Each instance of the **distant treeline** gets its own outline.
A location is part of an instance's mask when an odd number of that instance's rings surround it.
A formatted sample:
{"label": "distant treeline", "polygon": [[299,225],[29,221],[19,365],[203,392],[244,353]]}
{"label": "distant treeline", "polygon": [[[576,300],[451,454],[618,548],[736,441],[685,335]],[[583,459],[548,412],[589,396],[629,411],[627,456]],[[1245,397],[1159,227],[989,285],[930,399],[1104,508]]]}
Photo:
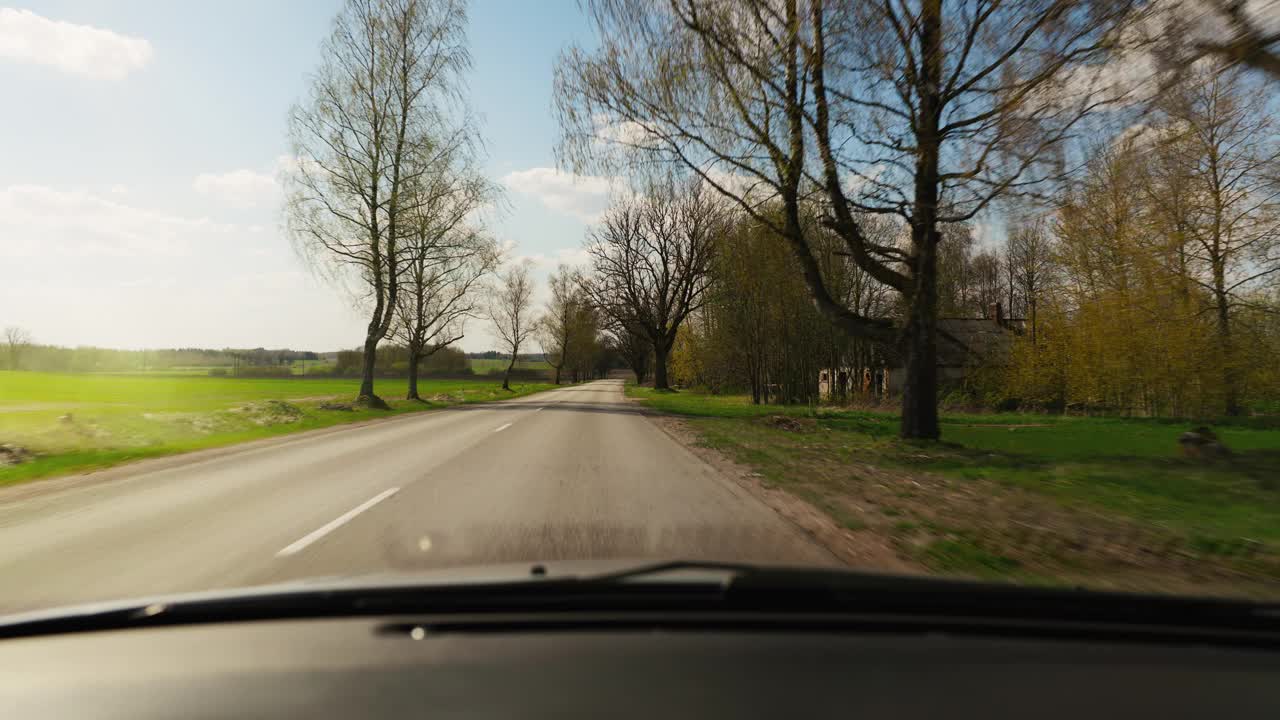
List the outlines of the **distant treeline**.
{"label": "distant treeline", "polygon": [[[491,360],[500,359],[504,360],[509,359],[509,354],[493,350],[482,352],[474,352],[466,353],[465,356],[470,359],[480,359]],[[517,358],[518,361],[541,362],[547,359],[545,353],[520,353]]]}
{"label": "distant treeline", "polygon": [[192,368],[224,367],[233,370],[238,367],[290,366],[296,361],[317,361],[322,358],[317,352],[286,349],[237,349],[177,348],[169,349],[123,350],[89,346],[65,347],[51,345],[25,344],[15,352],[4,353],[0,361],[4,369],[55,372],[135,372]]}
{"label": "distant treeline", "polygon": [[[83,346],[73,348],[49,345],[27,344],[0,354],[0,369],[52,372],[113,372],[196,371],[219,377],[359,376],[361,368],[361,351],[356,349],[324,353],[286,349],[232,349],[184,348],[137,350],[124,350]],[[473,374],[471,359],[507,360],[508,356],[498,352],[470,353],[447,346],[426,357],[420,365],[420,374],[438,376],[465,376]],[[408,368],[408,351],[406,347],[392,344],[380,346],[377,351],[376,372],[381,377],[404,377]],[[517,367],[512,376],[528,379],[541,379],[546,373],[540,370]],[[517,359],[523,362],[539,363],[545,360],[543,353],[521,354]]]}
{"label": "distant treeline", "polygon": [[[467,353],[457,348],[445,347],[424,358],[419,367],[419,374],[423,376],[469,376],[477,374],[501,374],[496,368],[491,368],[488,373],[476,372],[472,366],[471,359],[506,359],[495,352],[491,358],[488,353]],[[406,346],[392,344],[379,346],[376,352],[375,373],[380,377],[405,377],[408,371],[409,353]],[[362,371],[362,349],[337,351],[335,363],[327,371],[330,375],[346,377],[358,377]],[[546,379],[547,371],[542,369],[517,368],[510,373],[513,378],[531,380]],[[541,362],[542,354],[519,354],[520,361]],[[308,369],[307,375],[320,374],[316,371]]]}
{"label": "distant treeline", "polygon": [[[466,375],[472,373],[469,358],[462,350],[447,347],[439,350],[424,359],[419,367],[419,373],[429,375]],[[407,374],[408,366],[408,349],[400,345],[384,345],[378,347],[376,353],[375,372],[381,376],[401,377]],[[362,349],[339,350],[331,372],[336,375],[356,377],[360,375],[362,364]]]}

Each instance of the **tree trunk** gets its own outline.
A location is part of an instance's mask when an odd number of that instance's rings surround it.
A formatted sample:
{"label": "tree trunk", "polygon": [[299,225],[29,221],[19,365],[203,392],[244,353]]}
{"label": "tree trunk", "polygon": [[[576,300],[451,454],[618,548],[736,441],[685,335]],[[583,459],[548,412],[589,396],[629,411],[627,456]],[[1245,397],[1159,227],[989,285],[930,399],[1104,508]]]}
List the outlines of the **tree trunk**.
{"label": "tree trunk", "polygon": [[906,328],[905,348],[906,360],[905,376],[902,380],[902,414],[901,437],[912,439],[937,439],[940,434],[938,427],[938,348],[937,327],[938,323],[936,281],[932,266],[937,262],[933,250],[921,251],[918,261],[923,274],[918,280]]}
{"label": "tree trunk", "polygon": [[915,289],[911,302],[904,340],[905,363],[900,436],[906,439],[937,439],[940,435],[937,408],[937,316],[936,281],[936,246],[934,241],[922,238],[917,248]]}
{"label": "tree trunk", "polygon": [[901,438],[936,440],[940,435],[937,408],[937,245],[940,237],[937,228],[940,143],[939,129],[941,110],[940,90],[943,64],[941,0],[925,0],[921,6],[919,41],[921,46],[921,76],[917,83],[917,90],[920,94],[920,110],[916,134],[918,149],[914,178],[914,217],[912,221],[913,271],[904,341],[905,367],[900,434]]}
{"label": "tree trunk", "polygon": [[378,338],[371,332],[366,339],[363,350],[362,372],[360,389],[356,401],[374,408],[386,409],[390,407],[379,397],[374,392],[374,376]]}
{"label": "tree trunk", "polygon": [[516,361],[516,354],[513,352],[511,360],[505,371],[502,388],[504,390],[510,391],[509,378]]}
{"label": "tree trunk", "polygon": [[411,345],[409,349],[408,368],[408,390],[406,395],[406,399],[411,400],[421,400],[418,389],[418,381],[419,367],[421,351]]}
{"label": "tree trunk", "polygon": [[636,377],[636,381],[637,385],[643,385],[648,378],[649,373],[647,351],[643,356],[633,353],[628,356],[628,363]]}
{"label": "tree trunk", "polygon": [[554,366],[554,385],[561,385],[561,372],[562,366]]}
{"label": "tree trunk", "polygon": [[653,371],[655,389],[668,390],[670,389],[668,382],[667,365],[669,350],[665,343],[659,342],[654,344],[655,361]]}
{"label": "tree trunk", "polygon": [[1239,380],[1234,363],[1235,359],[1230,327],[1229,300],[1225,290],[1225,273],[1221,265],[1214,268],[1215,298],[1219,356],[1224,387],[1225,414],[1229,416],[1237,416],[1242,414],[1242,408],[1240,403]]}

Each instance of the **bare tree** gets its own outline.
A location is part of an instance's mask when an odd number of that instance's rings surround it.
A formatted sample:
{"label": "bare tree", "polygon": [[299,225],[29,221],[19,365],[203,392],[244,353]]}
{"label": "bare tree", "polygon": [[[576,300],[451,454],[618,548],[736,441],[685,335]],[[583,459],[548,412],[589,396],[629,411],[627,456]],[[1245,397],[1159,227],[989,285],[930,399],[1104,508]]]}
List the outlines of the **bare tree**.
{"label": "bare tree", "polygon": [[1181,156],[1174,169],[1190,187],[1185,223],[1180,227],[1189,273],[1187,277],[1209,295],[1216,324],[1228,415],[1241,413],[1241,380],[1233,359],[1238,355],[1232,321],[1247,292],[1280,271],[1280,156],[1276,122],[1264,95],[1237,70],[1201,67],[1184,74],[1181,84],[1161,100],[1162,111],[1174,137],[1160,148]]}
{"label": "bare tree", "polygon": [[364,355],[359,399],[375,406],[387,406],[374,392],[373,382],[377,344],[388,334],[396,311],[404,266],[404,246],[410,231],[405,226],[420,196],[406,191],[453,153],[456,133],[447,131],[449,111],[461,97],[460,73],[471,64],[465,45],[466,15],[462,0],[347,0],[322,48],[323,58],[306,99],[292,110],[288,127],[296,163],[286,174],[288,227],[301,251],[320,266],[360,284],[360,296],[371,309],[363,347]]}
{"label": "bare tree", "polygon": [[968,223],[954,223],[941,226],[938,247],[938,312],[943,317],[963,317],[967,315],[971,306],[972,272],[971,260],[975,243],[974,233]]}
{"label": "bare tree", "polygon": [[984,250],[974,255],[971,261],[976,302],[983,317],[989,316],[992,307],[996,304],[1002,302],[1001,278],[1003,273],[1003,261],[1000,255],[995,252]]}
{"label": "bare tree", "polygon": [[408,352],[408,382],[407,399],[420,399],[417,386],[420,364],[436,352],[463,338],[465,320],[474,316],[478,308],[480,283],[496,268],[499,253],[495,241],[481,229],[470,225],[467,219],[495,196],[496,188],[470,166],[470,155],[466,152],[457,163],[441,163],[427,182],[413,184],[407,191],[415,195],[407,224],[408,235],[403,244],[405,271],[397,301],[397,311],[389,333],[405,345]]}
{"label": "bare tree", "polygon": [[603,350],[601,334],[601,314],[581,297],[573,304],[574,310],[571,320],[572,328],[570,335],[572,342],[563,360],[563,375],[567,375],[571,382],[577,383],[591,377],[597,370]]}
{"label": "bare tree", "polygon": [[394,337],[404,343],[408,352],[408,380],[407,399],[419,399],[418,378],[421,364],[437,352],[465,338],[465,321],[478,315],[480,299],[479,291],[485,277],[492,273],[497,263],[498,251],[492,238],[479,231],[468,229],[456,233],[434,256],[414,253],[407,262],[408,270],[398,302],[399,309],[391,331]]}
{"label": "bare tree", "polygon": [[[938,225],[969,220],[1003,194],[1030,191],[1061,174],[1058,149],[1085,115],[1116,94],[1089,68],[1105,57],[1132,3],[1127,0],[936,0],[856,2],[821,0],[595,0],[588,3],[602,42],[593,50],[572,49],[562,57],[557,74],[557,106],[564,132],[560,153],[573,166],[623,159],[679,164],[691,170],[774,231],[793,248],[816,305],[849,335],[899,346],[907,357],[901,432],[907,438],[938,438],[936,349]],[[829,226],[839,234],[853,260],[879,282],[900,293],[904,310],[896,323],[859,314],[833,297],[801,225],[802,203],[821,202]],[[867,238],[857,212],[900,215],[911,229],[907,248],[883,246]],[[779,222],[761,211],[762,200],[778,199],[785,209]],[[624,153],[601,153],[605,142],[620,146]]]}
{"label": "bare tree", "polygon": [[[1022,298],[1032,340],[1037,338],[1038,323],[1037,310],[1046,285],[1050,282],[1053,268],[1053,253],[1050,236],[1045,222],[1040,218],[1016,225],[1009,234],[1007,240],[1006,261],[1011,281],[1011,288],[1015,288]],[[1013,309],[1010,305],[1009,313],[1013,315]]]}
{"label": "bare tree", "polygon": [[21,352],[32,343],[32,337],[29,331],[17,326],[7,326],[4,330],[4,336],[8,349],[10,370],[16,370],[20,369]]}
{"label": "bare tree", "polygon": [[634,327],[615,321],[610,321],[606,318],[609,323],[605,327],[606,342],[622,359],[632,371],[635,376],[637,384],[643,384],[648,378],[653,350],[652,345],[648,338]]}
{"label": "bare tree", "polygon": [[489,300],[488,315],[504,350],[510,354],[510,360],[505,372],[502,386],[504,390],[510,390],[509,380],[520,350],[531,338],[537,327],[532,311],[533,282],[530,276],[530,266],[528,262],[508,268],[502,273],[498,285],[493,291]]}
{"label": "bare tree", "polygon": [[654,388],[669,389],[667,360],[681,322],[703,304],[710,279],[710,269],[716,235],[723,231],[724,212],[699,182],[664,181],[651,185],[643,197],[624,201],[611,208],[589,238],[587,248],[592,258],[593,276],[584,285],[593,302],[615,325],[633,329],[647,337],[654,351]]}
{"label": "bare tree", "polygon": [[540,343],[548,361],[554,371],[554,383],[560,385],[562,371],[570,360],[577,341],[585,339],[578,337],[578,332],[584,328],[580,316],[588,307],[581,290],[582,278],[562,264],[548,280],[550,294],[544,314],[539,322]]}

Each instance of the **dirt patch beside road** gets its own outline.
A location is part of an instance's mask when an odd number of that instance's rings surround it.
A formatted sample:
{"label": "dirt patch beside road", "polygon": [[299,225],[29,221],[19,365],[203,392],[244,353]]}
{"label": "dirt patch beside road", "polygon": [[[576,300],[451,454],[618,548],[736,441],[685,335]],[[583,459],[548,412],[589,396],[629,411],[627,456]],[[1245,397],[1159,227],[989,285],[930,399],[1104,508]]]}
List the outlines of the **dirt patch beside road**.
{"label": "dirt patch beside road", "polygon": [[655,413],[648,416],[658,427],[687,447],[690,451],[804,531],[848,566],[863,569],[904,573],[925,572],[923,567],[899,555],[884,537],[869,532],[854,532],[842,527],[828,514],[807,501],[780,488],[766,486],[761,476],[750,467],[734,461],[721,452],[705,445],[696,431],[680,418]]}

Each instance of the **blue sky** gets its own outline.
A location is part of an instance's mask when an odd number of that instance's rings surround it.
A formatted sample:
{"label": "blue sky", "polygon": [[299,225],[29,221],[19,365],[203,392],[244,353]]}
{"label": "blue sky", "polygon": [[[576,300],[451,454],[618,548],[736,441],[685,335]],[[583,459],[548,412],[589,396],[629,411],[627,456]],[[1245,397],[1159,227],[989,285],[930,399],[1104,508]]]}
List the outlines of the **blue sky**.
{"label": "blue sky", "polygon": [[[317,278],[298,260],[281,228],[275,172],[288,148],[284,128],[288,107],[301,96],[339,3],[335,0],[284,0],[193,2],[83,0],[0,6],[0,124],[0,325],[23,325],[41,342],[121,347],[220,346],[285,346],[323,350],[357,345],[365,322],[347,297]],[[489,176],[506,187],[510,211],[493,229],[515,257],[532,258],[541,278],[561,260],[580,261],[584,230],[606,201],[607,183],[598,178],[575,178],[554,170],[553,145],[559,132],[551,111],[552,69],[563,46],[590,36],[575,0],[475,0],[471,5],[469,38],[476,66],[468,78],[472,108],[482,117]],[[463,348],[482,351],[493,344],[482,322],[472,322]]]}

